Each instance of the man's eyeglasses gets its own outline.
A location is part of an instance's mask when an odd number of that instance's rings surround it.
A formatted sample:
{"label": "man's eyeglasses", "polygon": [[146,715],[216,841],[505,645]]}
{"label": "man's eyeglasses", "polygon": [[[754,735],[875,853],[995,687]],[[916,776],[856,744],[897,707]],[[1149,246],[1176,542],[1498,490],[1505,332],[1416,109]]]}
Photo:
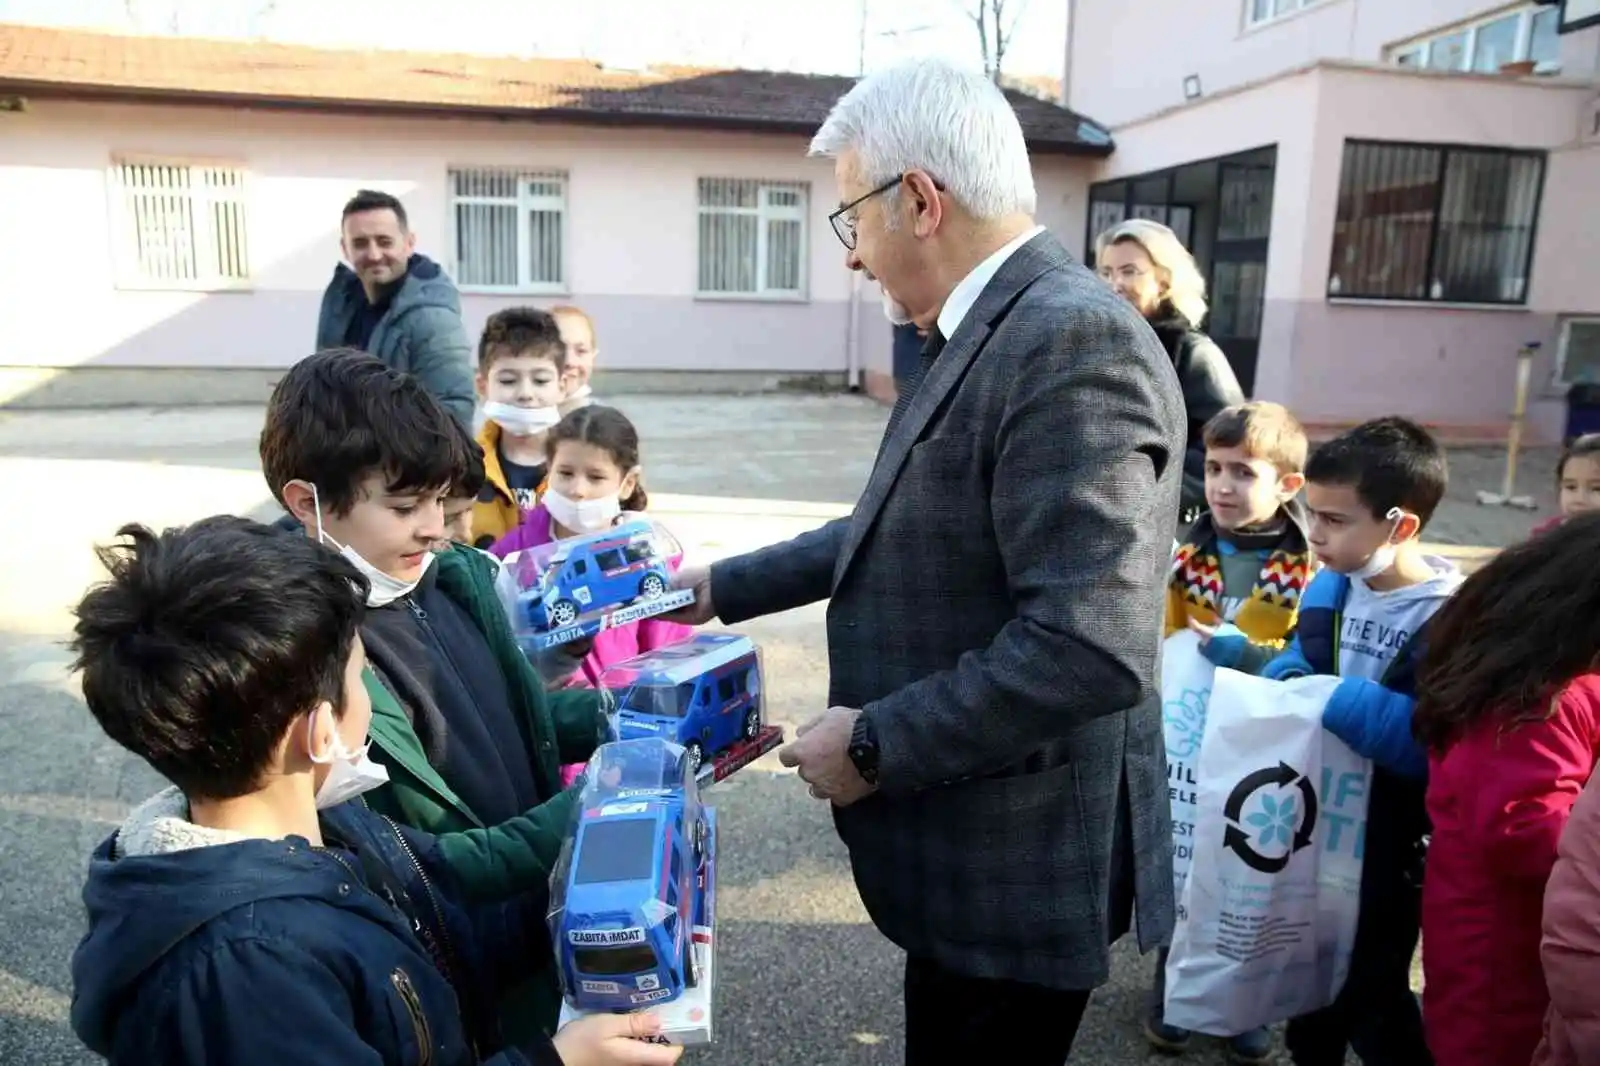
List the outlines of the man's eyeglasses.
{"label": "man's eyeglasses", "polygon": [[[855,209],[861,204],[870,199],[895,188],[905,180],[907,172],[903,172],[836,210],[827,217],[837,237],[847,250],[854,250],[857,242]],[[935,189],[941,192],[945,189],[943,184],[935,180],[933,184]]]}
{"label": "man's eyeglasses", "polygon": [[859,205],[872,198],[893,189],[903,181],[905,176],[903,172],[847,204],[842,206],[829,215],[829,221],[836,235],[847,250],[854,250],[857,242],[855,210]]}

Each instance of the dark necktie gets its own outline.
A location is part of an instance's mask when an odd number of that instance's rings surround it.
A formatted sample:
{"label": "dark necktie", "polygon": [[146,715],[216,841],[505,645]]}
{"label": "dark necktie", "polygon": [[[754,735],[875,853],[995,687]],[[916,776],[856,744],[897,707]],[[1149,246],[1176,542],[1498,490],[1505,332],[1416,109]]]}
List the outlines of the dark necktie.
{"label": "dark necktie", "polygon": [[936,326],[929,334],[922,349],[918,366],[901,388],[891,414],[885,434],[885,441],[894,432],[928,373],[945,346],[946,339]]}

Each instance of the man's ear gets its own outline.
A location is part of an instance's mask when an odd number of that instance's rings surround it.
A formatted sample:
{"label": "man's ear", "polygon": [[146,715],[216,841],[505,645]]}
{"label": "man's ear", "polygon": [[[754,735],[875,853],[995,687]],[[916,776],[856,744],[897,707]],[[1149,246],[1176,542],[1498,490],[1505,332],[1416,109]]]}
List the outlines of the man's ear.
{"label": "man's ear", "polygon": [[416,238],[415,233],[406,228],[404,236],[404,246],[407,258],[414,254],[416,246]]}
{"label": "man's ear", "polygon": [[296,480],[288,483],[282,489],[283,502],[286,510],[309,532],[315,531],[317,524],[317,504],[316,495],[308,483]]}
{"label": "man's ear", "polygon": [[936,232],[942,220],[943,202],[932,177],[923,170],[913,169],[906,172],[901,189],[901,196],[908,198],[912,215],[913,231],[918,237],[927,237]]}

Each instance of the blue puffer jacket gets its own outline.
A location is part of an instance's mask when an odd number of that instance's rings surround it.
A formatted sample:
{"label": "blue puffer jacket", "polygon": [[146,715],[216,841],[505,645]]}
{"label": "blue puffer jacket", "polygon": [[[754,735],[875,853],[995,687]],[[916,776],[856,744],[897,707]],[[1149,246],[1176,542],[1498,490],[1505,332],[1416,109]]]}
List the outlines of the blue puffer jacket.
{"label": "blue puffer jacket", "polygon": [[[473,347],[462,323],[459,293],[454,283],[436,262],[420,254],[411,256],[406,274],[365,349],[394,369],[413,374],[471,432],[475,405]],[[366,304],[366,296],[356,273],[341,262],[324,294],[318,321],[316,344],[318,350],[343,346],[351,324]]]}
{"label": "blue puffer jacket", "polygon": [[84,894],[90,928],[73,957],[72,1027],[91,1050],[117,1064],[276,1066],[297,1063],[553,1066],[561,1061],[546,1038],[521,1049],[500,1047],[494,1020],[495,993],[550,953],[535,909],[515,904],[463,908],[430,837],[398,828],[355,801],[323,812],[324,848],[313,848],[301,837],[276,840],[245,839],[190,824],[183,795],[171,788],[143,804],[93,855]]}

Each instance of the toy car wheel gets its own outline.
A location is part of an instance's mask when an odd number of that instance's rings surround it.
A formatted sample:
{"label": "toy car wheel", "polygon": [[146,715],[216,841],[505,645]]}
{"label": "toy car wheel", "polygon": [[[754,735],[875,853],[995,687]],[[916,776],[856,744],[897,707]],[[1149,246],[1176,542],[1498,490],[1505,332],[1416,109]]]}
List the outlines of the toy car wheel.
{"label": "toy car wheel", "polygon": [[704,757],[704,750],[700,742],[696,740],[691,740],[685,746],[685,750],[689,768],[691,774],[697,774],[702,765]]}
{"label": "toy car wheel", "polygon": [[640,584],[640,596],[645,599],[654,599],[663,595],[667,587],[665,579],[659,574],[654,572],[645,574]]}
{"label": "toy car wheel", "polygon": [[576,604],[567,600],[559,600],[549,608],[549,616],[554,628],[561,628],[572,624],[578,618],[578,610]]}
{"label": "toy car wheel", "polygon": [[743,735],[746,740],[754,740],[760,732],[761,728],[760,713],[753,708],[746,712],[743,725]]}

